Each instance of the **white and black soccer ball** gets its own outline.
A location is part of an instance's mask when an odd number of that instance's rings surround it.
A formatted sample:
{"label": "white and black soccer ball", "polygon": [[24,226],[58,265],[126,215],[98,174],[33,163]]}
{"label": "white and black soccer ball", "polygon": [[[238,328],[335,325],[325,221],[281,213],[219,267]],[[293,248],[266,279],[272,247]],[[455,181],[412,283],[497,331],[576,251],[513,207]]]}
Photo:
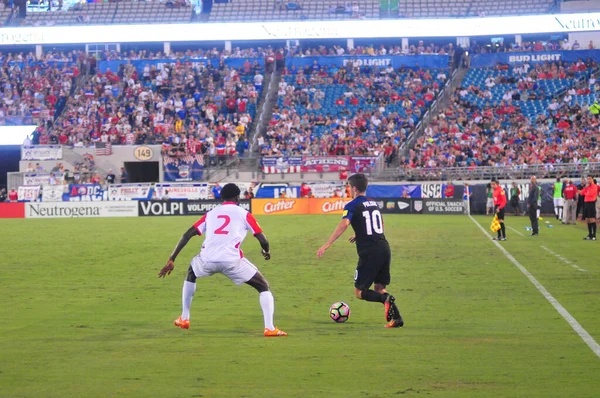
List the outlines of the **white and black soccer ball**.
{"label": "white and black soccer ball", "polygon": [[351,313],[350,308],[346,303],[342,302],[337,302],[332,304],[329,311],[329,314],[332,320],[338,323],[343,323],[347,321]]}

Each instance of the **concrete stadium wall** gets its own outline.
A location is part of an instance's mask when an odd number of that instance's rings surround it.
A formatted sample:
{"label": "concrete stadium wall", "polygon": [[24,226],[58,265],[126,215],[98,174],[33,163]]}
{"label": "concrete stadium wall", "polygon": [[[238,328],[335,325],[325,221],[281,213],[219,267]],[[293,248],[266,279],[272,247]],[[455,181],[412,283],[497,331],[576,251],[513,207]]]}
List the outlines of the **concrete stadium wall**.
{"label": "concrete stadium wall", "polygon": [[59,162],[63,164],[67,170],[74,170],[74,164],[82,161],[84,155],[89,154],[94,156],[95,163],[101,174],[105,174],[111,168],[116,175],[125,162],[139,162],[143,161],[158,162],[159,166],[159,175],[160,181],[163,181],[163,166],[161,154],[161,145],[152,145],[144,146],[151,149],[152,157],[140,159],[135,156],[136,149],[143,146],[116,146],[112,146],[112,155],[108,156],[95,156],[95,148],[71,148],[63,147],[63,160],[41,161],[20,161],[19,168],[20,172],[25,172],[29,163],[40,163],[48,172]]}

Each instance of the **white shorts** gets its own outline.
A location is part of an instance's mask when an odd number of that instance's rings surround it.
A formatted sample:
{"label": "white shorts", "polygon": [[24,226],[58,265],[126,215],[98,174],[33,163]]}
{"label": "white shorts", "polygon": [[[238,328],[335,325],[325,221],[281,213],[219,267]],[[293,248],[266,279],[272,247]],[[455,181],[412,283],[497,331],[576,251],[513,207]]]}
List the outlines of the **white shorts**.
{"label": "white shorts", "polygon": [[554,205],[554,207],[563,207],[563,198],[555,198],[553,199]]}
{"label": "white shorts", "polygon": [[494,207],[494,205],[493,198],[487,198],[487,206],[488,208],[493,207]]}
{"label": "white shorts", "polygon": [[199,278],[211,276],[216,273],[220,273],[232,280],[236,285],[240,285],[250,280],[259,270],[245,258],[241,258],[239,261],[233,262],[213,262],[209,263],[203,262],[199,255],[192,259],[191,264],[192,269],[196,277]]}

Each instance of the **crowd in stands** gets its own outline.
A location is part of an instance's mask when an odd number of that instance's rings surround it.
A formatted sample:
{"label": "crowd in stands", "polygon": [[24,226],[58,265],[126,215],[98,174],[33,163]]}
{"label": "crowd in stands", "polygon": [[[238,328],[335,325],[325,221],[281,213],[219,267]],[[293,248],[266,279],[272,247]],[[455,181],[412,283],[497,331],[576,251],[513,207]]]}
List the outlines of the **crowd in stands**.
{"label": "crowd in stands", "polygon": [[17,125],[36,124],[46,127],[51,125],[55,114],[59,114],[64,106],[67,98],[80,72],[77,64],[59,63],[53,62],[54,58],[50,56],[40,62],[35,62],[31,54],[25,56],[21,55],[16,56],[0,54],[1,65],[0,70],[0,125]]}
{"label": "crowd in stands", "polygon": [[525,112],[527,102],[544,95],[543,91],[536,86],[539,79],[565,78],[598,69],[596,63],[579,61],[570,65],[555,63],[538,64],[528,70],[527,65],[518,65],[510,75],[518,79],[518,89],[510,88],[501,101],[479,104],[464,93],[471,91],[480,91],[478,87],[459,88],[454,95],[450,106],[434,118],[409,154],[400,161],[402,168],[470,167],[485,166],[505,166],[521,168],[543,164],[549,167],[557,163],[577,163],[600,162],[600,148],[597,132],[600,125],[600,105],[596,102],[583,101],[588,94],[600,92],[600,84],[592,77],[581,85],[574,81],[561,100],[545,101],[550,104],[533,118]]}
{"label": "crowd in stands", "polygon": [[447,80],[446,72],[422,69],[412,70],[389,67],[361,66],[349,62],[343,67],[320,65],[316,60],[314,64],[303,69],[286,69],[279,87],[279,100],[265,137],[260,137],[258,142],[262,155],[375,155],[384,154],[389,164],[396,156],[399,146],[412,131]]}
{"label": "crowd in stands", "polygon": [[[121,53],[109,50],[100,56],[101,60],[133,60],[174,59],[174,64],[160,69],[148,64],[141,72],[125,62],[115,71],[99,72],[85,53],[78,51],[66,53],[49,52],[37,60],[34,54],[0,54],[1,105],[0,124],[9,124],[18,119],[40,124],[35,143],[92,146],[97,142],[120,144],[164,144],[165,153],[172,155],[202,153],[212,157],[245,152],[249,147],[247,130],[252,122],[262,87],[264,68],[252,58],[262,57],[275,59],[285,53],[290,56],[453,54],[455,45],[437,45],[421,41],[406,49],[396,46],[358,46],[348,50],[340,46],[311,48],[235,48],[230,52],[216,48],[176,52],[167,57],[164,53],[144,51]],[[577,87],[570,81],[588,74],[598,66],[584,60],[571,64],[562,63],[498,65],[481,85],[468,85],[456,91],[453,105],[437,117],[408,157],[402,160],[403,167],[423,167],[527,164],[565,160],[561,150],[566,144],[573,161],[597,158],[590,141],[580,128],[598,126],[578,97],[594,94],[598,86],[593,79],[591,86]],[[370,155],[384,153],[391,163],[402,144],[415,127],[448,78],[445,71],[355,65],[351,61],[344,67],[321,65],[316,62],[303,70],[286,69],[279,90],[279,100],[266,135],[259,138],[260,152],[265,155],[294,154]],[[580,49],[579,42],[525,42],[520,46],[479,46],[473,41],[471,50],[481,53],[493,51],[539,51],[555,49]],[[523,110],[522,103],[550,99],[558,93],[548,88],[545,81],[568,82],[570,86],[563,100],[550,102],[545,112],[533,119]],[[195,58],[224,59],[228,57],[247,58],[240,69],[231,69],[221,61],[217,67],[189,62]],[[69,96],[82,64],[94,73],[88,82]],[[566,128],[565,120],[578,122]],[[53,123],[55,113],[62,115]]]}
{"label": "crowd in stands", "polygon": [[[265,47],[252,47],[246,48],[236,47],[229,51],[215,47],[208,49],[198,49],[182,51],[175,51],[167,55],[159,51],[154,52],[145,50],[124,52],[108,51],[100,54],[100,60],[131,60],[154,59],[194,59],[207,58],[211,59],[240,58],[268,58],[280,53],[287,57],[326,56],[374,56],[397,55],[420,55],[424,54],[453,55],[457,46],[452,42],[445,43],[427,42],[422,39],[404,48],[399,45],[379,45],[355,46],[351,48],[338,45],[313,47],[293,46],[286,48],[274,48],[269,45]],[[467,51],[471,54],[506,52],[534,52],[564,50],[571,50],[594,49],[593,42],[583,46],[575,40],[572,43],[566,40],[555,40],[551,41],[526,41],[519,44],[491,43],[480,43],[472,41]]]}
{"label": "crowd in stands", "polygon": [[42,133],[39,137],[40,144],[45,140],[56,141],[61,144],[79,146],[90,146],[97,142],[118,144],[163,144],[166,153],[171,155],[205,153],[210,155],[226,151],[229,155],[247,149],[246,130],[252,121],[263,78],[259,71],[246,73],[230,68],[217,69],[209,66],[178,62],[159,69],[155,66],[146,65],[140,74],[131,64],[122,64],[118,71],[97,71],[85,85],[69,97],[63,114],[57,119],[51,134]]}

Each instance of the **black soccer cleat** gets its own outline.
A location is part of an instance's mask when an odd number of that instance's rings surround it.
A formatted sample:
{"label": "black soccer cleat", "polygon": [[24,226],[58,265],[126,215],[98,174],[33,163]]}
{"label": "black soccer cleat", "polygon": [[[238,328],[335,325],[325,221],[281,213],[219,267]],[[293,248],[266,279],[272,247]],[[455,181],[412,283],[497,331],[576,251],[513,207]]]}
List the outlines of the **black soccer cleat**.
{"label": "black soccer cleat", "polygon": [[584,240],[590,240],[594,239],[590,236],[586,236],[586,237],[582,239]]}
{"label": "black soccer cleat", "polygon": [[385,301],[384,304],[385,309],[386,321],[389,322],[393,319],[397,317],[395,313],[398,313],[398,317],[400,315],[397,310],[397,308],[395,304],[395,297],[388,293]]}

